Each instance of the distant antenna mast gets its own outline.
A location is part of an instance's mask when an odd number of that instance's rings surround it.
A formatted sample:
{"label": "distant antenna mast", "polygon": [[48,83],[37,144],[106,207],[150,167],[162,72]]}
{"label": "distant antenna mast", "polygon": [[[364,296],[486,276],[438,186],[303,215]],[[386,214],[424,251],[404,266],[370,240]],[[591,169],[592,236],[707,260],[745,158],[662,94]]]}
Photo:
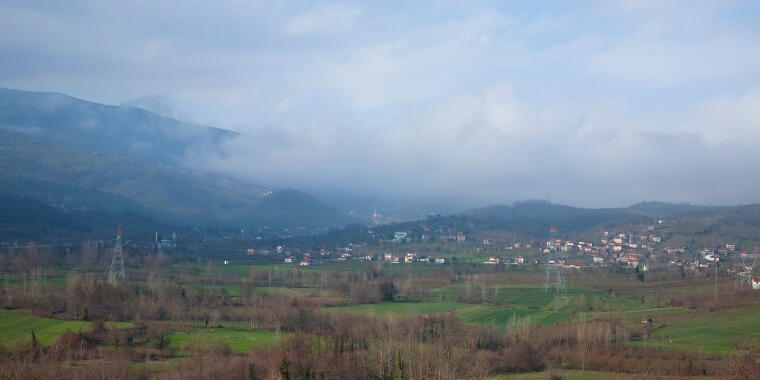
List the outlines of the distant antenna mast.
{"label": "distant antenna mast", "polygon": [[550,227],[549,242],[549,256],[547,265],[545,270],[544,285],[545,294],[550,288],[555,288],[555,309],[556,311],[559,307],[560,300],[566,296],[567,291],[564,276],[564,269],[560,262],[561,258],[560,252],[556,247],[556,237],[557,229],[554,225]]}
{"label": "distant antenna mast", "polygon": [[107,281],[112,285],[118,285],[119,281],[123,281],[125,277],[124,267],[123,262],[122,247],[121,232],[121,228],[120,226],[117,228],[114,252]]}

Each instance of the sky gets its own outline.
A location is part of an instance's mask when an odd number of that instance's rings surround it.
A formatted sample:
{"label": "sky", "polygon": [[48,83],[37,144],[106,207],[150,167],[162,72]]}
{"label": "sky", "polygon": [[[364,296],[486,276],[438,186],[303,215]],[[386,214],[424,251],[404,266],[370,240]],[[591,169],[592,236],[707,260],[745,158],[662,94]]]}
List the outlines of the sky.
{"label": "sky", "polygon": [[469,206],[535,199],[588,207],[622,206],[649,200],[711,204],[760,203],[760,22],[760,2],[746,1],[443,1],[337,2],[281,1],[23,1],[0,1],[0,87],[58,92],[106,104],[137,106],[186,121],[235,130],[245,135],[224,145],[225,155],[193,154],[186,158],[192,165],[233,174],[273,187],[293,187],[321,194],[349,194],[356,197],[455,201]]}

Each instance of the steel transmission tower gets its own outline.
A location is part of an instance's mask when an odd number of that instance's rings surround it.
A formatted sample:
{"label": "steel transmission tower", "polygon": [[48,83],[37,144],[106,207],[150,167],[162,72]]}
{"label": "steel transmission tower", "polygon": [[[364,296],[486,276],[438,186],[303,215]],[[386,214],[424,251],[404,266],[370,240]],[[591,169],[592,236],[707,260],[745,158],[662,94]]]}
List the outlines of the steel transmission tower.
{"label": "steel transmission tower", "polygon": [[743,252],[740,255],[740,260],[736,262],[736,289],[743,289],[745,286],[752,287],[752,280],[754,272],[758,259],[758,255],[750,255]]}
{"label": "steel transmission tower", "polygon": [[549,251],[548,260],[545,271],[544,284],[544,290],[546,294],[550,288],[554,288],[555,292],[555,309],[559,308],[560,300],[566,296],[567,291],[564,276],[564,268],[561,264],[561,253],[556,246],[556,236],[557,230],[555,226],[550,226],[549,243]]}
{"label": "steel transmission tower", "polygon": [[119,281],[124,280],[125,276],[123,261],[122,249],[121,230],[120,225],[117,229],[114,251],[114,254],[112,260],[108,277],[108,282],[113,285],[118,285]]}

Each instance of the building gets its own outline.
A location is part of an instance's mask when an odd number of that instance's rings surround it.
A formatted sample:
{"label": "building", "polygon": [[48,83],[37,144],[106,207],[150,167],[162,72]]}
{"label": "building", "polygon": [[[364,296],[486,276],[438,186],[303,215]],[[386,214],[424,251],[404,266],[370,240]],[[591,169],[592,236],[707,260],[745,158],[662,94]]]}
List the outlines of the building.
{"label": "building", "polygon": [[487,264],[498,264],[500,263],[500,259],[496,257],[490,257],[490,258],[482,263]]}
{"label": "building", "polygon": [[639,258],[635,256],[631,255],[632,256],[625,256],[618,259],[618,265],[622,267],[634,268],[638,267],[639,263]]}
{"label": "building", "polygon": [[516,259],[516,263],[519,264],[524,264],[525,262],[525,260],[523,256],[517,256]]}
{"label": "building", "polygon": [[404,232],[398,231],[400,232],[395,232],[394,235],[393,241],[396,242],[403,242],[407,241],[408,237],[408,232]]}
{"label": "building", "polygon": [[284,258],[284,263],[293,263],[295,259],[293,256],[288,256]]}
{"label": "building", "polygon": [[313,263],[310,258],[311,257],[305,257],[300,261],[300,265],[303,266],[308,266],[313,264]]}
{"label": "building", "polygon": [[760,275],[754,275],[752,278],[752,286],[753,290],[760,290]]}
{"label": "building", "polygon": [[435,264],[446,264],[447,261],[445,257],[440,257],[435,259]]}

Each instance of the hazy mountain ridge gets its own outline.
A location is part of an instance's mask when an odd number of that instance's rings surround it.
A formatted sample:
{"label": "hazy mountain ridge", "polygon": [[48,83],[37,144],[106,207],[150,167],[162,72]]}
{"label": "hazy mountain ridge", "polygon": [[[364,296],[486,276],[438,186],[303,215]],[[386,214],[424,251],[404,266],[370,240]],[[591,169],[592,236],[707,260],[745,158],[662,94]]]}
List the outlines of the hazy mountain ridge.
{"label": "hazy mountain ridge", "polygon": [[475,209],[468,211],[462,214],[477,221],[479,225],[485,228],[508,230],[516,230],[532,237],[541,237],[547,235],[547,228],[552,225],[556,226],[561,234],[575,234],[588,235],[589,230],[600,230],[606,228],[619,228],[635,224],[653,224],[659,219],[667,218],[672,219],[687,220],[698,215],[714,215],[720,213],[730,213],[734,210],[740,210],[750,206],[706,206],[692,205],[684,203],[651,202],[641,202],[628,207],[618,208],[585,208],[554,204],[543,201],[530,201],[526,202],[517,202],[512,205],[498,205]]}
{"label": "hazy mountain ridge", "polygon": [[[106,106],[58,94],[38,93],[0,89],[0,192],[10,197],[22,197],[75,214],[79,212],[119,214],[127,211],[166,223],[202,226],[211,225],[250,229],[266,227],[285,229],[341,226],[356,221],[315,198],[294,190],[273,191],[261,186],[228,176],[183,168],[180,159],[187,150],[203,149],[202,144],[214,145],[235,134],[234,132],[182,123],[141,109]],[[51,224],[60,217],[51,214]],[[45,208],[36,207],[37,212],[45,212]],[[12,215],[4,215],[7,222]]]}
{"label": "hazy mountain ridge", "polygon": [[297,238],[287,243],[328,245],[334,243],[344,244],[371,239],[392,239],[395,232],[408,232],[413,239],[439,234],[450,236],[462,233],[469,237],[493,238],[498,236],[519,241],[544,241],[548,238],[550,225],[558,227],[558,238],[580,239],[594,242],[602,238],[603,231],[623,232],[637,234],[654,234],[662,238],[662,244],[669,246],[714,247],[729,242],[744,244],[749,248],[757,245],[756,236],[760,235],[760,204],[737,206],[701,206],[682,203],[644,202],[623,208],[607,208],[593,209],[554,204],[544,201],[528,201],[505,205],[496,205],[470,210],[460,214],[445,216],[433,216],[420,220],[382,225],[370,228],[350,227],[321,236]]}
{"label": "hazy mountain ridge", "polygon": [[4,88],[0,88],[0,128],[32,136],[57,143],[89,148],[148,162],[160,162],[167,165],[182,166],[183,158],[189,148],[213,151],[226,139],[238,136],[236,132],[217,128],[185,123],[138,108],[105,105],[55,93],[24,91]]}

